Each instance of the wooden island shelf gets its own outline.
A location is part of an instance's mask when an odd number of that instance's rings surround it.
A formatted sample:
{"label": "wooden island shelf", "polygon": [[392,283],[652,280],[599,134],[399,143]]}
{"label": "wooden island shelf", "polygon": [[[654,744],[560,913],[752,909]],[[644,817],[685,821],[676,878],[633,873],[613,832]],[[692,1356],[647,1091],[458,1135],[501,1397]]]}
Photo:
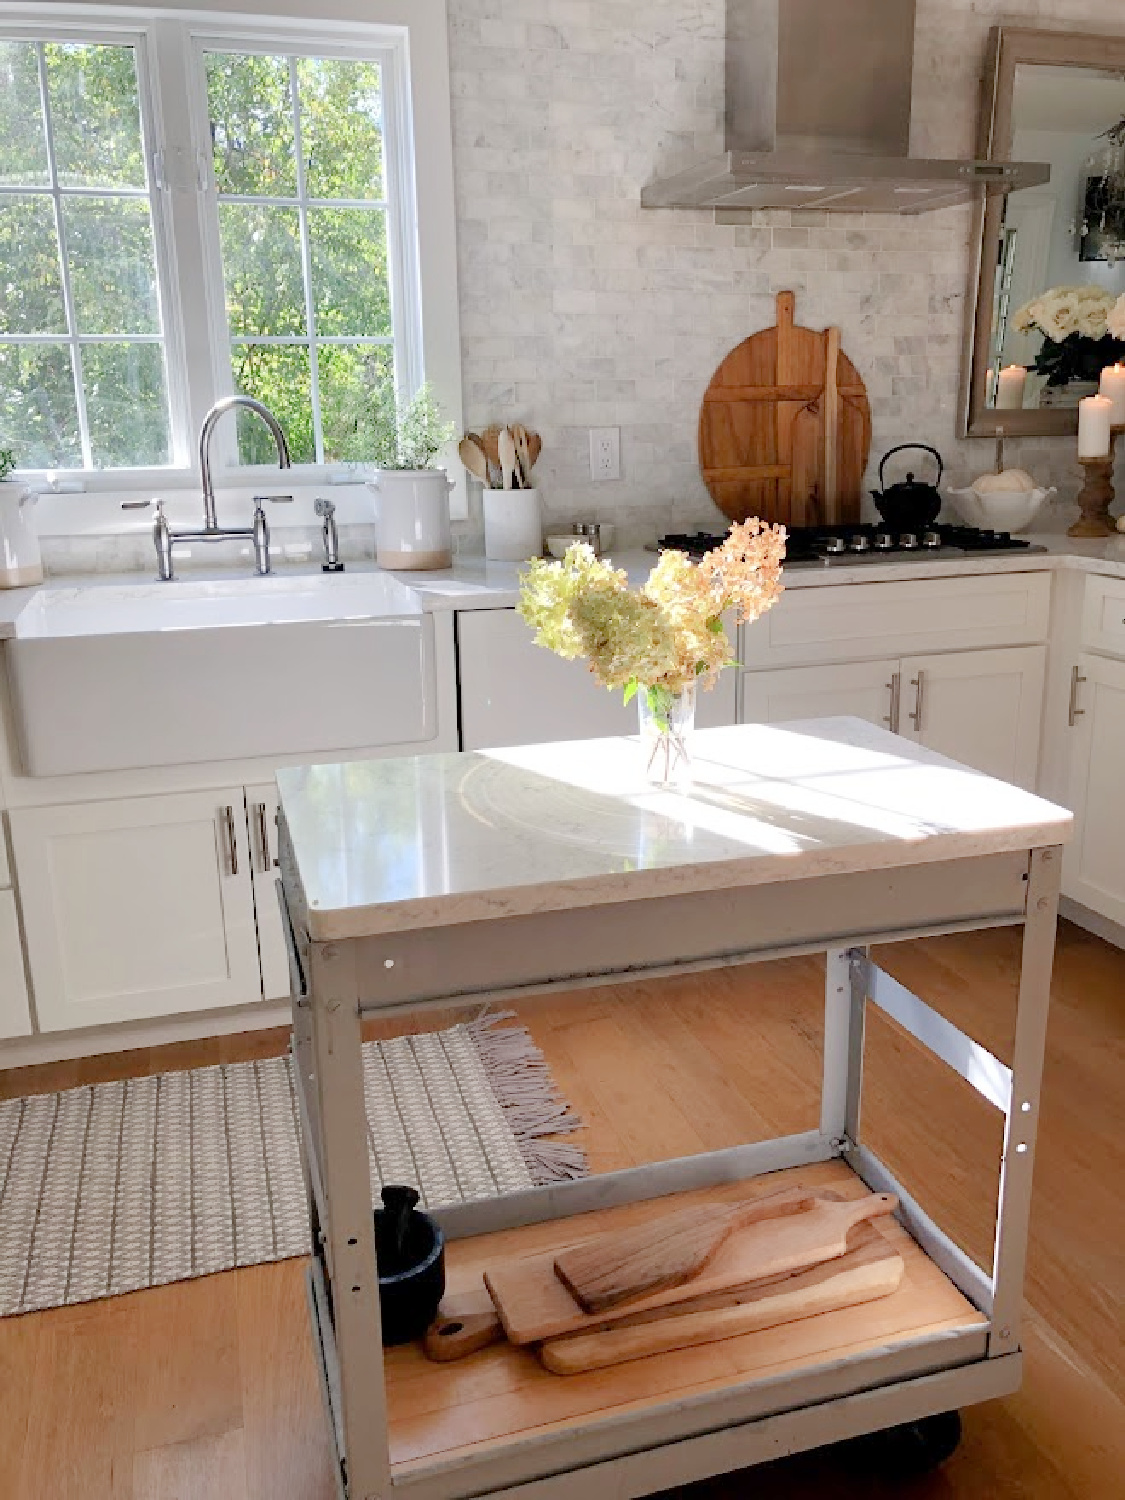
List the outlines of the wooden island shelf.
{"label": "wooden island shelf", "polygon": [[[282,896],[292,947],[295,1057],[313,1235],[310,1304],[342,1495],[349,1500],[448,1500],[484,1494],[552,1500],[595,1495],[639,1496],[845,1437],[922,1418],[1015,1390],[1021,1377],[1019,1329],[1037,1109],[1054,938],[1061,845],[1069,834],[1070,814],[854,719],[701,732],[693,788],[673,795],[642,786],[637,743],[619,740],[298,769],[280,773]],[[872,1191],[898,1194],[897,1216],[874,1226],[904,1258],[902,1285],[878,1301],[577,1376],[549,1374],[532,1351],[501,1343],[453,1364],[430,1363],[417,1346],[382,1351],[360,1059],[361,1018],[744,962],[818,950],[828,953],[821,1121],[812,1131],[443,1209],[450,1293],[477,1288],[490,1263],[549,1250],[692,1203],[731,1202],[793,1184],[854,1198]],[[862,1141],[864,1015],[874,1003],[1003,1112],[1006,1124],[993,1265],[982,1271],[918,1205]],[[1008,1068],[874,963],[872,944],[1009,923],[1025,926],[1013,1065]],[[379,818],[393,805],[398,836],[392,860],[378,838]]]}

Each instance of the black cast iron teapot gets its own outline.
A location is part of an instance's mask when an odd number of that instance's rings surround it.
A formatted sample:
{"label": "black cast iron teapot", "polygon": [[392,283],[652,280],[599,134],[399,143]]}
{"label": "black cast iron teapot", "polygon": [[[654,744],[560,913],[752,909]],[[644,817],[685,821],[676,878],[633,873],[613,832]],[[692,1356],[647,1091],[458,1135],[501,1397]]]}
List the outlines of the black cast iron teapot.
{"label": "black cast iron teapot", "polygon": [[912,471],[907,472],[906,480],[871,492],[880,515],[895,534],[910,533],[917,535],[933,526],[943,505],[939,487],[943,471],[943,461],[936,449],[924,444],[908,443],[891,449],[883,456],[879,468],[879,483],[882,488],[885,465],[889,458],[898,453],[911,449],[927,452],[937,461],[938,471],[934,485],[916,481]]}

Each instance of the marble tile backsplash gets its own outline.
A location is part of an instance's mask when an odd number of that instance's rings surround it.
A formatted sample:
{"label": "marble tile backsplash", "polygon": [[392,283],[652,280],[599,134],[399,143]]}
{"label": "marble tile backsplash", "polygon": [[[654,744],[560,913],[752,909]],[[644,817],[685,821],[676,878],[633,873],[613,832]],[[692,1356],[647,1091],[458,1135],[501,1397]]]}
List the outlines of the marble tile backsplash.
{"label": "marble tile backsplash", "polygon": [[[844,348],[865,378],[873,409],[873,459],[897,442],[919,439],[942,450],[952,484],[965,483],[993,461],[992,441],[956,439],[958,389],[973,254],[969,208],[910,218],[759,212],[746,227],[716,226],[708,212],[641,210],[642,183],[689,157],[722,149],[724,0],[449,0],[465,412],[470,427],[513,416],[542,432],[545,446],[538,473],[549,519],[611,519],[628,540],[644,540],[658,529],[720,519],[698,477],[695,431],[701,397],[716,364],[739,339],[774,322],[774,294],[787,286],[797,291],[797,320],[814,327],[839,324]],[[999,21],[1108,31],[1125,27],[1123,0],[918,0],[912,149],[917,155],[970,155],[974,148],[987,28]],[[1080,480],[1070,440],[1010,443],[1008,458],[1060,488],[1062,504],[1043,516],[1048,529],[1062,529]],[[589,479],[588,427],[621,427],[622,479],[594,486]]]}

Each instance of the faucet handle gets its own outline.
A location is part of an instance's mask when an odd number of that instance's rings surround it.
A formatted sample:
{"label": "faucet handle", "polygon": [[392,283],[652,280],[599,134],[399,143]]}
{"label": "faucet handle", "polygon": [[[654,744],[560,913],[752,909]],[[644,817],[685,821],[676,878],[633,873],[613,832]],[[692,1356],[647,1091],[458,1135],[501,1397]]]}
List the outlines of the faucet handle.
{"label": "faucet handle", "polygon": [[258,509],[267,501],[275,504],[292,503],[294,499],[293,494],[270,494],[270,495],[253,496],[255,508]]}
{"label": "faucet handle", "polygon": [[314,504],[314,512],[318,517],[327,518],[335,514],[336,506],[334,502],[325,498],[316,498]]}

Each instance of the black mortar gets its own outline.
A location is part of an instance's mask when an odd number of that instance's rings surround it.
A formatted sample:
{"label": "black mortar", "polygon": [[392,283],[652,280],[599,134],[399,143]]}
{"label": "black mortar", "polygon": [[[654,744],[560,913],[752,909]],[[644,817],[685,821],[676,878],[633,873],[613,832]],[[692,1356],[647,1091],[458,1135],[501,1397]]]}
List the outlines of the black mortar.
{"label": "black mortar", "polygon": [[382,1188],[383,1208],[374,1212],[383,1345],[397,1345],[421,1337],[432,1322],[445,1289],[444,1236],[436,1221],[417,1207],[419,1195],[412,1187],[387,1185]]}

